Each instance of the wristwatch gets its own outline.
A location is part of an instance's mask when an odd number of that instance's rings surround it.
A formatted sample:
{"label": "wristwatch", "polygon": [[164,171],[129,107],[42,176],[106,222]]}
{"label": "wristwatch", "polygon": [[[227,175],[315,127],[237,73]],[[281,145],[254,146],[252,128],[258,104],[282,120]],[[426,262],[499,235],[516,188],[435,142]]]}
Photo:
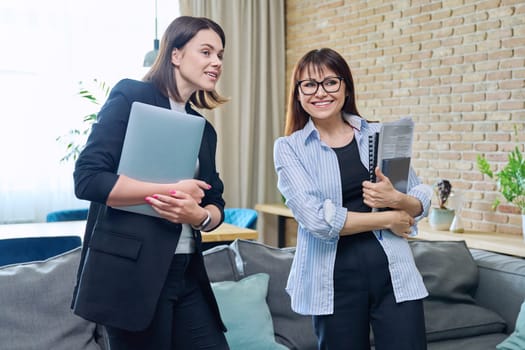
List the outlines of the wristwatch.
{"label": "wristwatch", "polygon": [[204,210],[206,211],[206,218],[197,226],[192,225],[193,229],[201,231],[205,229],[210,223],[212,218],[210,213],[208,210]]}

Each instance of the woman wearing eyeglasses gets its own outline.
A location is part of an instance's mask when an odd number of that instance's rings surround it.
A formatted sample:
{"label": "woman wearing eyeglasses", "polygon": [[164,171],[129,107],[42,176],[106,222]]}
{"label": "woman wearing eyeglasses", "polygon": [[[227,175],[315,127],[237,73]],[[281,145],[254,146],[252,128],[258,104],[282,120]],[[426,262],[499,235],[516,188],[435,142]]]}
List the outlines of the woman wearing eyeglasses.
{"label": "woman wearing eyeglasses", "polygon": [[[429,186],[421,184],[414,171],[410,170],[407,194],[396,191],[388,179],[376,168],[377,183],[368,182],[368,136],[378,131],[381,124],[368,122],[360,116],[356,106],[354,84],[350,69],[343,57],[333,50],[326,48],[307,52],[295,66],[290,83],[285,135],[275,141],[274,160],[278,178],[278,186],[299,225],[296,251],[286,290],[291,295],[292,309],[300,314],[313,315],[313,322],[320,349],[370,349],[369,333],[372,327],[376,350],[426,349],[425,327],[422,300],[428,294],[416,266],[407,240],[419,219],[427,215],[430,204],[431,192]],[[372,212],[372,208],[391,208],[391,210]]]}

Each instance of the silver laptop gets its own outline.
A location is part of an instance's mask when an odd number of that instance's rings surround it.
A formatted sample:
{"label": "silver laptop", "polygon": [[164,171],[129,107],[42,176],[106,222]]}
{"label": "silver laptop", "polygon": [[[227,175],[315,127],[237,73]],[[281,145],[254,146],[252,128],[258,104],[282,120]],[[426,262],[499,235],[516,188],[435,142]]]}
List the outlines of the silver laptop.
{"label": "silver laptop", "polygon": [[[133,101],[131,109],[120,161],[117,173],[139,180],[157,183],[173,183],[183,179],[189,179],[194,178],[196,170],[199,151],[205,124],[204,118],[164,108]],[[147,204],[139,205],[115,207],[119,209],[152,216],[160,216]]]}

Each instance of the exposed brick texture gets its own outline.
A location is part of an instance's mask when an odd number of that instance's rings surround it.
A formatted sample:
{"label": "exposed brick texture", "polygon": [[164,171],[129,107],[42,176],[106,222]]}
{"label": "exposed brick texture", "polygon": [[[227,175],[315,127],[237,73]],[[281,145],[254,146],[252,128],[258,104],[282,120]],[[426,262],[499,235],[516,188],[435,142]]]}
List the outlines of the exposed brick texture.
{"label": "exposed brick texture", "polygon": [[[463,191],[466,202],[461,214],[466,229],[521,234],[521,214],[503,199],[493,181],[479,173],[476,163],[477,154],[485,154],[495,169],[503,168],[507,158],[507,151],[518,144],[523,153],[525,138],[525,1],[507,0],[470,1],[466,0],[421,1],[351,0],[286,0],[286,84],[297,60],[309,50],[322,47],[331,47],[345,56],[352,70],[356,87],[357,101],[360,112],[367,119],[390,121],[409,115],[417,123],[413,156],[413,165],[424,182],[431,185],[441,178],[450,179],[454,189]],[[494,211],[491,207],[493,198],[502,198],[502,206]],[[515,124],[522,130],[517,138],[512,131]]]}

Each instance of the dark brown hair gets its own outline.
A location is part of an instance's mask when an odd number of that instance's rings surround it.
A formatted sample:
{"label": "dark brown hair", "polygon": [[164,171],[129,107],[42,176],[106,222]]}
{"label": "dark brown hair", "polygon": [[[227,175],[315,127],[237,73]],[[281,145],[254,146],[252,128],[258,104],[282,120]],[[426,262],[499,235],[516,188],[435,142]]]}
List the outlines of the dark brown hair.
{"label": "dark brown hair", "polygon": [[285,128],[285,135],[289,135],[298,130],[302,129],[309,120],[309,116],[302,107],[298,97],[299,92],[297,84],[302,73],[307,69],[309,73],[313,71],[322,73],[324,69],[330,69],[338,76],[342,77],[345,84],[346,94],[345,102],[343,106],[343,111],[347,113],[359,116],[355,100],[355,92],[353,78],[349,67],[345,59],[337,52],[329,48],[323,48],[314,50],[308,52],[298,61],[293,70],[289,87],[288,103]]}
{"label": "dark brown hair", "polygon": [[[150,81],[167,96],[172,96],[177,102],[183,102],[179,93],[171,59],[172,52],[175,48],[180,49],[184,47],[199,31],[209,29],[218,34],[221,39],[223,47],[225,46],[225,35],[223,29],[215,22],[207,18],[201,17],[181,16],[172,21],[164,33],[161,40],[158,54],[156,59],[152,66],[143,79],[145,81]],[[227,99],[219,95],[215,90],[211,91],[198,90],[191,95],[189,100],[198,108],[212,109],[227,101]]]}

